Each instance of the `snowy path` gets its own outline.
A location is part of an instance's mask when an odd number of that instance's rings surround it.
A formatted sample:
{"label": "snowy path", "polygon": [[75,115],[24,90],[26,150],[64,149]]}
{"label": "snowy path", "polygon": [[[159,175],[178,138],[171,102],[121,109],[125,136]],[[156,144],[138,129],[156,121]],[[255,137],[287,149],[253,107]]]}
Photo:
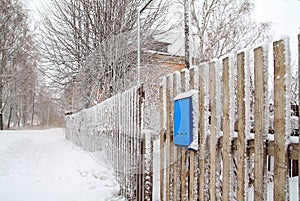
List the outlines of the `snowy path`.
{"label": "snowy path", "polygon": [[48,130],[7,131],[0,132],[0,201],[93,201],[120,200],[117,196],[119,190],[119,186],[115,181],[112,172],[103,166],[104,162],[98,163],[93,159],[89,153],[74,145],[70,142],[64,139],[63,129],[52,129]]}

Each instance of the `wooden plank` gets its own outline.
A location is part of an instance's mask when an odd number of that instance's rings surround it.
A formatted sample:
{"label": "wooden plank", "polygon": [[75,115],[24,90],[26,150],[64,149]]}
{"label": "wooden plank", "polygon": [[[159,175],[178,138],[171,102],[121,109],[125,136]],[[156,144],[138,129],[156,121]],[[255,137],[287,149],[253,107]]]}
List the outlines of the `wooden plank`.
{"label": "wooden plank", "polygon": [[230,135],[230,116],[229,118],[230,110],[230,102],[229,81],[229,58],[225,58],[222,62],[223,72],[222,78],[223,86],[223,156],[223,172],[222,199],[226,201],[229,200],[230,186],[230,169],[231,151],[230,142],[231,144]]}
{"label": "wooden plank", "polygon": [[[178,151],[177,147],[173,144],[173,162],[172,166],[173,172],[173,186],[172,184],[173,190],[173,200],[177,200],[178,198],[178,192],[177,185],[178,179],[177,179],[179,174],[178,173]],[[175,72],[173,75],[173,97],[176,97],[177,95],[177,87],[178,89],[177,83],[178,85],[176,74]],[[174,109],[174,105],[173,103],[172,112]]]}
{"label": "wooden plank", "polygon": [[[298,36],[298,100],[300,103],[300,92],[299,94],[300,90],[300,33]],[[297,160],[298,158],[298,198],[300,198],[300,155],[299,153]],[[300,132],[300,126],[299,128],[300,122],[300,118],[298,118],[298,129]],[[298,145],[299,143],[299,147],[300,145],[300,141],[299,141]]]}
{"label": "wooden plank", "polygon": [[[170,172],[170,200],[174,200],[174,186],[176,186],[176,184],[174,181],[174,168],[175,168],[174,164],[176,160],[174,157],[174,151],[176,147],[174,143],[174,101],[173,101],[175,96],[174,95],[174,75],[172,74],[173,75],[169,75],[169,79],[170,97],[170,110],[169,119],[170,117],[169,127],[170,133],[169,131],[170,139],[170,152],[168,156],[170,161],[170,166],[169,164]],[[176,150],[177,152],[177,149]]]}
{"label": "wooden plank", "polygon": [[[192,150],[190,150],[189,153],[189,161],[190,165],[189,170],[189,200],[194,200],[194,184],[195,168],[194,164],[195,160],[195,152]],[[193,89],[195,89],[194,82],[195,70],[193,67],[190,71],[190,81],[189,83],[191,91]]]}
{"label": "wooden plank", "polygon": [[[181,152],[181,177],[180,194],[180,199],[183,200],[181,201],[186,200],[186,189],[187,191],[186,185],[186,181],[187,173],[188,173],[186,169],[186,161],[187,151],[184,149],[182,149]],[[186,73],[185,71],[181,71],[181,92],[185,92],[186,88]]]}
{"label": "wooden plank", "polygon": [[[162,104],[160,108],[160,200],[164,200],[164,144],[165,138],[164,121],[164,111],[163,104]],[[163,103],[164,96],[164,91],[163,93],[164,87],[162,86],[160,86],[159,94],[160,98],[160,103]],[[163,81],[166,82],[166,80]],[[164,82],[163,84],[165,84]]]}
{"label": "wooden plank", "polygon": [[[137,184],[136,186],[137,180],[137,145],[136,147],[137,141],[137,117],[136,119],[137,115],[136,107],[137,103],[136,103],[138,99],[137,95],[137,91],[138,90],[134,89],[133,94],[133,145],[132,149],[133,159],[133,182],[134,180],[133,186],[134,190],[133,191],[133,200],[135,200],[138,198],[137,195]],[[119,95],[119,102],[121,102],[121,98]],[[120,107],[120,104],[117,106]],[[120,111],[120,108],[117,110]]]}
{"label": "wooden plank", "polygon": [[198,180],[199,185],[198,190],[199,200],[203,201],[204,199],[205,201],[205,148],[206,148],[204,139],[205,127],[205,122],[204,118],[205,112],[205,96],[204,91],[205,93],[204,86],[204,68],[209,66],[205,65],[201,65],[199,71],[199,117],[199,127],[198,125],[199,131],[198,141],[200,153],[199,154],[199,176]]}
{"label": "wooden plank", "polygon": [[165,166],[166,170],[166,199],[164,200],[169,201],[170,199],[170,123],[171,125],[170,115],[171,111],[170,110],[171,106],[170,97],[170,76],[167,76],[166,91],[166,168]]}
{"label": "wooden plank", "polygon": [[286,125],[285,124],[286,109],[286,105],[291,103],[286,103],[286,84],[285,79],[286,73],[285,56],[285,52],[284,41],[273,42],[274,58],[274,128],[275,132],[274,134],[275,150],[276,150],[274,160],[275,160],[274,167],[274,200],[286,200],[286,194],[287,174],[287,169],[288,165],[287,160],[287,156],[285,142],[286,144],[285,137],[286,133],[285,132]]}
{"label": "wooden plank", "polygon": [[244,72],[245,67],[244,62],[245,64],[245,56],[244,52],[237,54],[237,97],[238,127],[237,148],[237,200],[244,200],[245,198],[245,161],[246,145],[245,124],[245,70]]}
{"label": "wooden plank", "polygon": [[216,127],[217,123],[216,112],[216,82],[215,75],[216,77],[215,67],[216,63],[211,63],[210,66],[210,99],[211,117],[210,138],[210,192],[210,199],[211,201],[215,201],[217,200],[216,189],[216,174],[217,154],[217,144]]}
{"label": "wooden plank", "polygon": [[151,134],[150,140],[151,140],[149,144],[150,145],[149,149],[150,151],[149,156],[150,154],[149,161],[150,159],[148,166],[149,164],[149,173],[148,178],[149,176],[148,180],[149,182],[147,187],[148,189],[148,194],[146,200],[151,201],[153,200],[153,173],[154,169],[153,166],[154,160],[153,156],[154,146],[154,140],[152,135]]}
{"label": "wooden plank", "polygon": [[144,88],[143,85],[140,85],[139,90],[139,128],[138,126],[140,136],[141,136],[141,173],[141,182],[142,200],[145,200],[145,136],[143,130],[142,132],[143,122],[143,116],[142,116],[144,112],[143,111],[143,104],[145,96]]}
{"label": "wooden plank", "polygon": [[254,146],[254,150],[255,154],[254,159],[255,166],[254,171],[254,200],[265,200],[265,184],[264,177],[266,173],[267,156],[266,151],[266,143],[265,145],[266,140],[265,125],[264,121],[265,115],[264,113],[265,109],[265,102],[264,98],[266,93],[265,91],[264,68],[264,61],[263,50],[261,47],[254,50],[254,56],[255,90],[254,94],[255,98],[254,109],[255,115],[254,113],[255,118],[254,123],[255,133]]}

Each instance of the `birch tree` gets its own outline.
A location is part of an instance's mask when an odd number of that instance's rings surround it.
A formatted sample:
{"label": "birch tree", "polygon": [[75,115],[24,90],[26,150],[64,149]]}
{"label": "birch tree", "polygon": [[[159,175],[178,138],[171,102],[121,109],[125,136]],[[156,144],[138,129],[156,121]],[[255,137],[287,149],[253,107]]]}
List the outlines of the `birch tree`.
{"label": "birch tree", "polygon": [[258,24],[251,18],[254,7],[254,2],[251,0],[237,0],[233,1],[229,0],[191,0],[192,33],[198,44],[200,61],[205,61],[223,56],[233,51],[254,46],[255,44],[260,43],[267,38],[268,38],[269,34],[270,25],[267,23]]}
{"label": "birch tree", "polygon": [[27,14],[20,2],[17,0],[4,0],[0,2],[0,80],[0,129],[3,129],[5,123],[8,127],[12,124],[20,126],[26,124],[29,118],[30,114],[33,114],[31,110],[34,95],[33,91],[35,87],[37,58],[36,50],[34,47],[34,36],[29,27]]}

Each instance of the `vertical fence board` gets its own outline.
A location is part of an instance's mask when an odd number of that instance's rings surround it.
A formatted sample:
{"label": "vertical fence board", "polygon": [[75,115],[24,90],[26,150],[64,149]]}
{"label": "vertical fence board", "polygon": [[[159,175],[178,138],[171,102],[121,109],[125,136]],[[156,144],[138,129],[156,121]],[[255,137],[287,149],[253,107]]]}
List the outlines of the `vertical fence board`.
{"label": "vertical fence board", "polygon": [[[300,82],[299,84],[300,78],[300,33],[298,36],[298,102],[300,102]],[[300,154],[298,154],[298,199],[300,199]],[[298,131],[300,131],[300,118],[298,118]],[[299,139],[298,148],[300,145],[300,141]],[[299,110],[298,111],[299,113]]]}
{"label": "vertical fence board", "polygon": [[[173,147],[173,162],[172,166],[173,170],[173,200],[177,200],[178,198],[178,191],[177,187],[178,179],[178,150],[176,146],[174,144]],[[176,97],[178,92],[177,90],[178,86],[176,85],[178,85],[176,73],[174,73],[173,76],[173,97]],[[174,103],[173,106],[172,111],[173,113],[174,107]],[[173,136],[174,138],[174,135]]]}
{"label": "vertical fence board", "polygon": [[286,99],[286,86],[285,79],[286,73],[285,54],[285,50],[284,41],[273,42],[274,56],[274,110],[275,108],[274,115],[274,128],[275,132],[274,136],[275,140],[274,147],[275,152],[274,157],[275,162],[274,167],[274,200],[286,200],[287,168],[287,156],[286,149],[285,140],[287,133],[285,133],[285,127],[286,129],[285,120],[287,106]]}
{"label": "vertical fence board", "polygon": [[[138,141],[137,132],[137,111],[136,109],[138,97],[137,96],[137,90],[134,90],[133,93],[133,126],[134,124],[133,133],[133,145],[133,175],[134,179],[133,180],[133,189],[134,187],[133,194],[133,199],[138,199],[137,179],[138,178],[137,175],[138,172],[137,167],[137,139]],[[118,100],[121,101],[121,100],[122,99]]]}
{"label": "vertical fence board", "polygon": [[170,119],[169,124],[169,128],[170,142],[169,155],[168,155],[170,163],[169,162],[170,184],[170,200],[174,200],[174,186],[176,186],[176,184],[174,181],[174,160],[177,160],[175,159],[174,158],[174,151],[176,147],[175,148],[174,139],[174,131],[173,133],[174,127],[174,120],[173,122],[174,116],[174,101],[173,101],[175,96],[174,95],[174,80],[173,75],[169,75],[168,78],[169,78],[170,94],[170,102],[169,117]]}
{"label": "vertical fence board", "polygon": [[169,201],[170,199],[170,132],[170,122],[171,124],[170,115],[170,109],[171,105],[170,98],[170,76],[167,77],[166,92],[166,168],[165,166],[166,170],[166,201]]}
{"label": "vertical fence board", "polygon": [[[181,182],[180,193],[181,199],[182,201],[186,200],[186,191],[187,189],[186,182],[187,173],[186,168],[186,159],[187,151],[184,149],[182,149],[181,152]],[[181,92],[185,92],[186,88],[186,71],[182,70],[184,71],[181,71]]]}
{"label": "vertical fence board", "polygon": [[255,98],[254,109],[255,120],[254,124],[255,132],[254,146],[255,152],[254,161],[255,165],[254,172],[254,181],[255,179],[254,188],[254,196],[255,200],[265,200],[265,184],[264,179],[266,168],[266,162],[267,158],[266,151],[266,137],[264,119],[265,115],[264,113],[265,109],[264,100],[265,94],[265,90],[264,69],[264,61],[263,50],[261,47],[254,50],[254,62],[255,84],[255,90],[254,94]]}
{"label": "vertical fence board", "polygon": [[246,149],[245,151],[246,145],[245,124],[245,70],[244,72],[245,66],[244,64],[245,56],[243,52],[237,55],[237,79],[238,83],[237,96],[238,126],[237,148],[237,200],[244,200],[245,196],[245,157]]}
{"label": "vertical fence board", "polygon": [[222,184],[223,182],[222,188],[223,192],[222,193],[222,199],[225,200],[229,200],[230,186],[230,159],[231,155],[230,150],[230,146],[231,142],[230,138],[230,124],[229,113],[230,104],[229,83],[229,58],[225,58],[222,63],[223,69],[223,74],[222,78],[223,86],[223,135],[223,179]]}
{"label": "vertical fence board", "polygon": [[205,187],[205,145],[204,138],[205,128],[204,124],[205,124],[204,120],[205,106],[204,101],[205,103],[204,84],[204,68],[209,66],[203,65],[201,65],[199,71],[199,117],[199,127],[198,125],[199,131],[198,141],[200,153],[199,154],[199,176],[198,180],[199,186],[198,188],[199,200],[204,201],[205,195],[204,191]]}
{"label": "vertical fence board", "polygon": [[136,142],[136,153],[137,159],[136,163],[137,169],[137,183],[136,181],[137,200],[141,200],[143,199],[142,194],[142,189],[141,182],[142,184],[141,169],[141,147],[140,149],[141,144],[141,140],[140,125],[140,112],[139,108],[140,104],[140,92],[138,87],[136,94],[136,132],[137,141]]}
{"label": "vertical fence board", "polygon": [[217,150],[217,141],[216,126],[217,122],[216,115],[216,90],[215,73],[216,75],[215,68],[216,63],[211,63],[209,67],[210,67],[210,107],[211,111],[210,115],[211,119],[210,136],[210,199],[211,201],[215,201],[217,200],[216,191],[216,178]]}
{"label": "vertical fence board", "polygon": [[[164,121],[164,108],[162,103],[160,110],[160,200],[164,200],[164,140],[165,136]],[[160,102],[163,103],[164,101],[164,91],[163,93],[164,87],[162,86],[160,86]],[[166,81],[165,79],[161,82],[165,82],[163,84],[164,86]]]}
{"label": "vertical fence board", "polygon": [[[195,168],[194,164],[195,160],[195,152],[192,150],[190,151],[189,152],[190,155],[189,160],[190,165],[189,170],[189,195],[188,199],[190,200],[194,200],[194,184]],[[189,83],[191,91],[193,89],[195,89],[194,82],[195,70],[193,67],[190,71],[190,81]]]}

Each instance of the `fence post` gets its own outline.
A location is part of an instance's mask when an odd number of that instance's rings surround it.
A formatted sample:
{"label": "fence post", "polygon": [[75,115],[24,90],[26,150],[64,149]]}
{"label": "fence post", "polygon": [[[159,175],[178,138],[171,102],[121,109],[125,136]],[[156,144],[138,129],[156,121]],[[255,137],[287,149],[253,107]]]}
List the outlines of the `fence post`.
{"label": "fence post", "polygon": [[275,162],[274,167],[274,200],[286,200],[288,194],[286,193],[288,185],[287,181],[288,175],[288,159],[287,154],[286,135],[289,136],[290,134],[286,132],[286,123],[285,119],[287,118],[286,111],[290,109],[289,104],[286,100],[286,94],[287,86],[286,82],[287,70],[285,54],[286,48],[283,40],[281,40],[273,43],[274,55],[274,110],[274,128],[275,132],[274,137],[274,150],[276,150],[274,154],[274,158]]}

